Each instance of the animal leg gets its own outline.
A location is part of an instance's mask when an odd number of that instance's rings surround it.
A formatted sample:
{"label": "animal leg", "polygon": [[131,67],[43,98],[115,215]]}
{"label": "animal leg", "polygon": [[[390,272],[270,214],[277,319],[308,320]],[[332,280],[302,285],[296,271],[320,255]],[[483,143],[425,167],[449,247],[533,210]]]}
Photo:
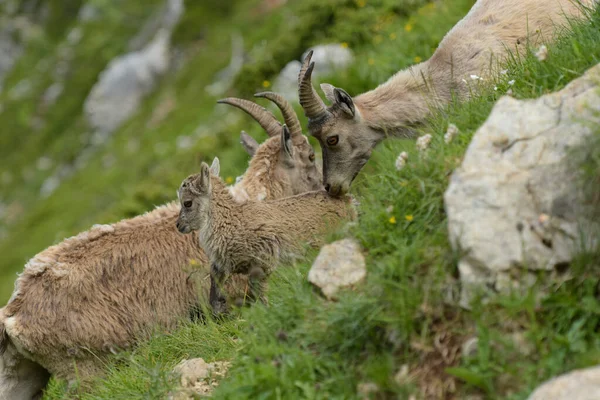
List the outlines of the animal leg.
{"label": "animal leg", "polygon": [[222,288],[225,278],[225,273],[222,268],[215,263],[211,263],[211,285],[210,289],[209,302],[213,311],[213,314],[217,316],[223,314],[227,313],[227,300]]}
{"label": "animal leg", "polygon": [[249,299],[254,302],[258,300],[266,304],[268,303],[265,293],[266,291],[267,279],[267,275],[264,270],[264,269],[258,266],[252,266],[249,271]]}

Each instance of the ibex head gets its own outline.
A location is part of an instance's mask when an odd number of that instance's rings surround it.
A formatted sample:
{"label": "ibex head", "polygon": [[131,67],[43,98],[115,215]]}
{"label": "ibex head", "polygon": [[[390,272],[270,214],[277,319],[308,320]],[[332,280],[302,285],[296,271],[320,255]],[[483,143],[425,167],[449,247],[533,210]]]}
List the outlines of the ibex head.
{"label": "ibex head", "polygon": [[323,156],[323,173],[325,189],[333,196],[343,195],[348,191],[353,180],[369,159],[373,149],[381,139],[382,134],[366,124],[362,119],[359,111],[350,95],[345,90],[323,83],[321,87],[332,105],[327,108],[312,86],[311,77],[315,62],[311,63],[312,51],[306,56],[299,74],[299,100],[309,121],[309,131],[320,143]]}
{"label": "ibex head", "polygon": [[201,171],[184,179],[178,190],[178,197],[181,204],[181,208],[176,225],[179,231],[186,234],[201,228],[202,222],[206,220],[205,215],[209,208],[212,187],[211,184],[211,174],[218,176],[220,171],[220,166],[219,159],[215,157],[210,168],[204,161],[201,165]]}
{"label": "ibex head", "polygon": [[322,174],[316,162],[313,148],[303,134],[299,120],[291,105],[281,95],[271,92],[265,92],[254,95],[257,97],[266,98],[276,104],[282,113],[287,128],[279,122],[272,113],[257,104],[247,100],[236,98],[219,99],[219,103],[232,105],[244,111],[255,119],[260,124],[270,137],[263,145],[259,146],[255,140],[243,131],[241,137],[241,143],[246,150],[253,158],[245,178],[246,186],[257,186],[257,177],[252,175],[261,171],[261,163],[266,164],[268,161],[273,186],[278,186],[277,197],[286,197],[322,188]]}

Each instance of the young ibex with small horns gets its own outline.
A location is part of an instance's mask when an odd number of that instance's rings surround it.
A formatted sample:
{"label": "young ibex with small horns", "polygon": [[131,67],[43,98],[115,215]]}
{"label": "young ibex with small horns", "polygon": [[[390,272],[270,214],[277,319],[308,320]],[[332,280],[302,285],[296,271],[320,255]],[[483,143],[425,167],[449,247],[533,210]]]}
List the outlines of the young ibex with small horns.
{"label": "young ibex with small horns", "polygon": [[553,37],[569,18],[581,18],[585,13],[584,8],[592,7],[597,0],[582,0],[580,4],[572,0],[478,0],[469,12],[444,38],[430,59],[397,73],[374,90],[352,97],[346,91],[323,83],[321,87],[332,106],[327,107],[313,88],[310,78],[315,64],[311,62],[312,52],[306,57],[299,74],[299,100],[309,120],[308,127],[311,135],[317,138],[322,148],[324,184],[330,194],[339,195],[347,192],[352,181],[369,159],[373,148],[388,136],[409,137],[413,135],[413,128],[428,116],[432,105],[439,106],[450,103],[454,93],[460,98],[467,98],[469,91],[470,74],[486,78],[495,71],[498,61],[505,59],[509,51],[523,52],[526,46],[535,46]]}
{"label": "young ibex with small horns", "polygon": [[[198,303],[209,298],[208,258],[199,247],[196,238],[178,233],[175,224],[179,211],[179,202],[173,202],[141,216],[109,225],[98,226],[49,248],[33,257],[17,280],[14,293],[8,304],[0,310],[0,400],[30,399],[44,387],[50,374],[66,379],[84,379],[101,371],[105,357],[113,351],[129,347],[148,336],[154,328],[170,329],[197,309]],[[284,136],[280,124],[273,115],[252,102],[236,99],[224,101],[242,108],[258,121],[271,137],[260,146],[249,136],[242,133],[242,144],[253,156],[242,180],[229,190],[236,201],[241,202],[286,197],[320,188],[322,177],[314,161],[314,153],[300,129],[300,125],[290,106],[278,95],[270,93],[263,95],[281,107],[285,122],[296,128]],[[226,286],[233,295],[243,294],[246,284],[245,276]],[[198,273],[190,273],[185,270],[192,260],[196,261]]]}
{"label": "young ibex with small horns", "polygon": [[180,215],[177,221],[177,228],[183,233],[189,233],[197,229],[200,245],[205,251],[211,261],[211,282],[210,303],[215,313],[219,314],[227,310],[226,300],[221,291],[224,280],[233,273],[249,274],[250,298],[254,300],[262,298],[265,280],[278,262],[302,250],[303,241],[315,245],[323,241],[323,234],[341,223],[354,217],[354,212],[350,198],[335,198],[330,196],[323,190],[310,192],[286,198],[261,202],[237,203],[218,176],[219,172],[218,158],[209,169],[207,163],[202,163],[201,172],[185,179],[177,192],[181,203]]}

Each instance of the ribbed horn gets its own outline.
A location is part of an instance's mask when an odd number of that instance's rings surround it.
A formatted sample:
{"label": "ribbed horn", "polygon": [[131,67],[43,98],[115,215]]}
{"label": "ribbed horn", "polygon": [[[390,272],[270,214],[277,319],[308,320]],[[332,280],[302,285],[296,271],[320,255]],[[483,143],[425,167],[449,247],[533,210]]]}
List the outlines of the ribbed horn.
{"label": "ribbed horn", "polygon": [[288,126],[291,134],[292,140],[297,145],[302,139],[302,130],[300,122],[297,115],[292,106],[282,95],[272,92],[262,92],[255,94],[255,97],[265,98],[275,103],[280,110],[283,116],[285,124]]}
{"label": "ribbed horn", "polygon": [[248,100],[230,97],[216,101],[220,104],[227,104],[238,108],[244,111],[257,121],[270,137],[278,136],[281,132],[281,124],[270,111],[259,105]]}
{"label": "ribbed horn", "polygon": [[300,70],[299,77],[299,101],[304,111],[307,118],[312,119],[321,119],[327,116],[328,114],[327,108],[312,86],[311,77],[314,66],[314,62],[310,61],[313,54],[312,49],[307,55]]}

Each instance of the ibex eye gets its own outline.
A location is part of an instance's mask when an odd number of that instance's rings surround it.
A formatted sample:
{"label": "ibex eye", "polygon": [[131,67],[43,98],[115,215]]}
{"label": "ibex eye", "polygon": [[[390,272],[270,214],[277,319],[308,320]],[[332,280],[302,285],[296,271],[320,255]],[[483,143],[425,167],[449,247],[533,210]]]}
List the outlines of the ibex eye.
{"label": "ibex eye", "polygon": [[315,159],[315,157],[314,153],[312,153],[309,155],[309,159],[312,163]]}
{"label": "ibex eye", "polygon": [[189,208],[192,206],[192,201],[190,200],[184,202],[184,207]]}
{"label": "ibex eye", "polygon": [[338,135],[336,135],[327,138],[327,144],[331,146],[334,146],[338,144],[339,139]]}

